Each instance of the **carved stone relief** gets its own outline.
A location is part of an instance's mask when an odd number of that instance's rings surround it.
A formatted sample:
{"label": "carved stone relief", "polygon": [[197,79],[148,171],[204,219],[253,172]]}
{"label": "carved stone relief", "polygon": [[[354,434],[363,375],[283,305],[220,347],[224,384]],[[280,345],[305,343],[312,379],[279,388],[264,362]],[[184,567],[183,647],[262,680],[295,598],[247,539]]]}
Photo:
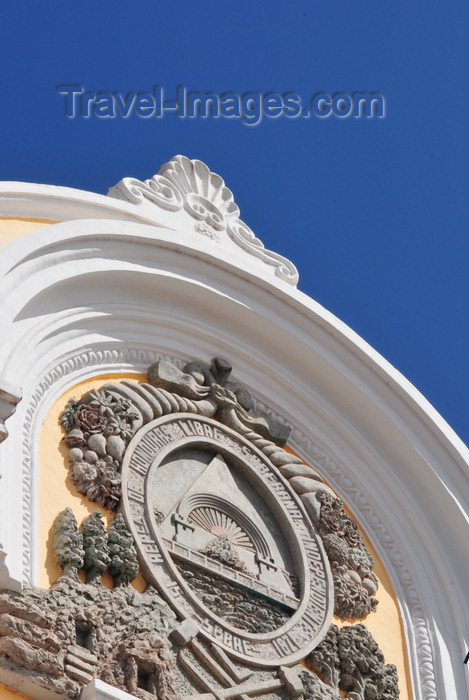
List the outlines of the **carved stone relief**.
{"label": "carved stone relief", "polygon": [[325,492],[318,492],[316,497],[320,504],[319,512],[311,513],[321,535],[331,565],[334,582],[335,598],[335,614],[342,618],[360,618],[375,610],[378,602],[374,597],[378,586],[378,581],[372,570],[374,564],[373,558],[366,548],[361,535],[354,520],[344,512],[342,501]]}
{"label": "carved stone relief", "polygon": [[184,562],[179,562],[178,566],[184,578],[203,603],[207,605],[214,614],[234,627],[256,634],[260,633],[271,632],[283,626],[291,616],[291,611],[284,608],[278,604],[256,595],[247,589],[234,585],[227,580],[219,577],[215,574],[190,565]]}
{"label": "carved stone relief", "polygon": [[288,436],[288,428],[267,414],[254,411],[252,397],[244,388],[230,380],[231,364],[220,358],[215,358],[210,367],[196,362],[189,362],[181,370],[169,361],[160,361],[151,366],[148,372],[148,383],[138,384],[127,380],[106,385],[85,395],[80,401],[71,400],[61,418],[67,433],[64,439],[69,449],[71,475],[78,490],[99,505],[115,510],[119,505],[121,494],[121,467],[123,455],[132,436],[143,426],[164,415],[179,413],[192,413],[215,419],[235,430],[266,454],[302,501],[316,526],[324,544],[332,569],[335,594],[335,613],[342,618],[361,618],[376,608],[377,581],[372,571],[373,561],[352,518],[344,513],[341,502],[323,482],[321,477],[301,460],[281,449]]}
{"label": "carved stone relief", "polygon": [[346,692],[348,697],[358,700],[370,700],[375,698],[381,700],[394,700],[399,697],[398,680],[396,667],[391,664],[385,665],[383,655],[374,639],[363,624],[348,626],[339,630],[335,625],[331,625],[327,635],[321,643],[306,659],[306,665],[311,670],[328,686],[339,689]]}
{"label": "carved stone relief", "polygon": [[396,667],[384,664],[383,655],[363,624],[340,630],[333,624],[324,639],[306,659],[307,672],[300,666],[261,671],[234,663],[217,644],[207,644],[200,636],[200,629],[191,618],[178,623],[174,614],[151,585],[142,595],[125,586],[109,590],[100,585],[98,579],[92,584],[84,584],[70,571],[58,580],[49,591],[28,587],[22,593],[0,592],[0,669],[64,698],[79,698],[82,688],[95,677],[142,700],[158,699],[173,700],[196,698],[200,692],[207,693],[207,699],[263,696],[269,698],[303,697],[307,700],[338,700],[338,689],[354,700],[395,700],[398,696]]}
{"label": "carved stone relief", "polygon": [[85,584],[69,576],[64,576],[48,591],[27,587],[20,595],[9,592],[0,593],[0,667],[64,698],[80,698],[81,688],[96,677],[143,700],[154,698],[174,699],[178,697],[172,657],[167,640],[168,629],[174,625],[174,616],[151,587],[142,595],[128,588],[118,588],[111,591],[101,586]]}
{"label": "carved stone relief", "polygon": [[83,522],[80,527],[83,539],[84,558],[83,559],[83,567],[86,572],[86,583],[92,583],[99,582],[101,575],[111,566],[111,556],[110,552],[111,548],[105,528],[102,519],[102,514],[100,510],[96,510],[87,518]]}
{"label": "carved stone relief", "polygon": [[[0,668],[30,677],[33,682],[64,697],[75,698],[92,677],[143,698],[243,698],[260,695],[267,698],[338,698],[338,689],[355,699],[379,697],[392,700],[398,696],[395,674],[391,667],[384,667],[381,652],[361,624],[342,637],[330,623],[333,610],[341,617],[361,618],[375,609],[377,580],[372,572],[373,563],[356,525],[319,474],[283,448],[289,433],[284,424],[257,410],[248,391],[230,379],[231,365],[218,357],[209,366],[193,361],[180,368],[165,359],[150,366],[147,383],[112,382],[69,403],[61,416],[73,480],[79,492],[107,510],[120,510],[107,532],[97,509],[78,526],[70,508],[58,515],[53,530],[56,555],[64,574],[48,592],[28,587],[23,594],[3,593],[0,597]],[[140,566],[148,587],[143,595],[128,588]],[[106,570],[113,576],[114,591],[101,586],[101,576]],[[330,653],[335,671],[328,676],[320,660]],[[355,668],[346,649],[365,653]],[[295,665],[308,655],[309,672]],[[85,571],[86,584],[78,578],[79,570]],[[48,620],[48,638],[41,620]]]}

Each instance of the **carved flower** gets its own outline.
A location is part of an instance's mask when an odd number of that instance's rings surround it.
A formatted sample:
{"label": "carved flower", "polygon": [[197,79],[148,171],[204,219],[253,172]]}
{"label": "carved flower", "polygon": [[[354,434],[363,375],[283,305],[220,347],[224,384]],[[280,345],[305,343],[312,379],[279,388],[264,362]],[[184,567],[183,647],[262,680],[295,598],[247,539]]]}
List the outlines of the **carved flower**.
{"label": "carved flower", "polygon": [[352,608],[354,617],[359,618],[364,617],[373,610],[372,599],[368,595],[367,591],[361,586],[357,586],[353,591],[351,598],[353,602],[353,606]]}
{"label": "carved flower", "polygon": [[320,514],[319,527],[322,533],[343,533],[345,524],[344,519],[344,512],[342,507],[342,503],[340,499],[331,497],[331,495],[319,490],[316,497],[322,503]]}
{"label": "carved flower", "polygon": [[376,609],[377,600],[369,595],[368,591],[361,585],[360,578],[356,572],[351,570],[345,571],[343,566],[336,567],[332,567],[333,574],[335,598],[335,613],[342,619],[351,617],[356,618],[363,617],[372,611]]}
{"label": "carved flower", "polygon": [[90,435],[100,433],[102,433],[107,425],[108,419],[100,412],[99,407],[81,404],[77,409],[74,416],[75,427],[79,428],[83,431],[85,439],[88,439]]}
{"label": "carved flower", "polygon": [[121,480],[120,475],[112,465],[104,460],[97,460],[93,465],[86,462],[78,462],[71,465],[70,470],[73,481],[78,491],[94,502],[111,510],[115,510],[121,496]]}
{"label": "carved flower", "polygon": [[120,475],[110,463],[103,460],[98,460],[99,476],[97,483],[97,494],[92,500],[110,510],[115,510],[119,502],[121,495],[121,479]]}
{"label": "carved flower", "polygon": [[123,417],[117,415],[109,420],[104,430],[105,437],[109,437],[112,435],[116,436],[120,436],[124,441],[128,441],[133,436],[134,431],[130,423]]}
{"label": "carved flower", "polygon": [[356,548],[362,546],[363,546],[363,538],[361,534],[358,530],[358,527],[355,521],[354,521],[349,517],[345,515],[344,522],[344,531],[345,537],[350,547]]}
{"label": "carved flower", "polygon": [[103,481],[106,481],[110,484],[120,484],[121,479],[119,473],[111,463],[104,460],[98,460],[98,466],[100,470],[101,477]]}
{"label": "carved flower", "polygon": [[374,562],[372,556],[363,548],[350,548],[349,551],[349,558],[350,562],[355,570],[359,572],[363,576],[368,575],[373,567]]}
{"label": "carved flower", "polygon": [[96,407],[101,407],[101,412],[103,412],[103,409],[111,409],[114,400],[112,396],[102,391],[96,390],[91,390],[88,395],[91,399],[88,404],[88,405]]}
{"label": "carved flower", "polygon": [[79,492],[85,494],[93,501],[92,497],[87,492],[92,489],[97,480],[98,475],[98,471],[95,465],[90,464],[87,462],[77,462],[71,464],[70,471],[73,481]]}
{"label": "carved flower", "polygon": [[68,402],[65,408],[60,417],[60,421],[65,430],[68,432],[74,427],[74,415],[79,403],[76,399],[71,398]]}

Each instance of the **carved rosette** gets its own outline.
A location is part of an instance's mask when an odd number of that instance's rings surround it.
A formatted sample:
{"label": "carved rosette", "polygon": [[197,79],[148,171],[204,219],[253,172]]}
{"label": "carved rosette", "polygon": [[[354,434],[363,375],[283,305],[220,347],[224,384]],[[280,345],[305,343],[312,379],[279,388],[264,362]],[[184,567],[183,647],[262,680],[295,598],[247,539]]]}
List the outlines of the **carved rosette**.
{"label": "carved rosette", "polygon": [[213,241],[218,242],[225,236],[246,252],[274,268],[275,274],[281,279],[295,286],[298,281],[298,273],[295,267],[290,261],[274,252],[267,250],[249,227],[239,218],[240,212],[232,193],[219,175],[212,173],[206,165],[200,161],[177,155],[161,167],[157,174],[143,182],[133,178],[125,178],[108,191],[108,196],[126,200],[138,206],[155,206],[170,212],[186,212],[193,221],[194,231]]}

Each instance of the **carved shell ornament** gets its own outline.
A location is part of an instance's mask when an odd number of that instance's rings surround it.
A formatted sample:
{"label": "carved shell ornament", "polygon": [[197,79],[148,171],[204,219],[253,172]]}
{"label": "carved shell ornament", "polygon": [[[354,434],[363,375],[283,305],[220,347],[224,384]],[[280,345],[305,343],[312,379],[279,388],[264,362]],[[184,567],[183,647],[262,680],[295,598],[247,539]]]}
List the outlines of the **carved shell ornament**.
{"label": "carved shell ornament", "polygon": [[177,155],[161,167],[157,174],[143,182],[134,178],[126,177],[109,190],[108,196],[125,200],[138,206],[153,205],[167,211],[176,212],[185,211],[195,222],[193,227],[196,232],[214,241],[221,242],[224,235],[249,254],[254,256],[273,268],[276,276],[294,286],[298,281],[298,273],[294,265],[284,257],[272,251],[267,250],[249,227],[239,218],[240,211],[234,200],[232,192],[228,189],[220,176],[210,171],[204,163],[198,160],[191,160],[184,156]]}

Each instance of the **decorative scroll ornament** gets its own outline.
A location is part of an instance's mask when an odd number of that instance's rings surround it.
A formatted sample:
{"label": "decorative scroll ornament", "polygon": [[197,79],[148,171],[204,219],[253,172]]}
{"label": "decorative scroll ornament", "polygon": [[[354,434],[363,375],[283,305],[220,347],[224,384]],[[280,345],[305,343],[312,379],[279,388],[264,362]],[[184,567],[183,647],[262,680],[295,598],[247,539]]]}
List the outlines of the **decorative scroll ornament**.
{"label": "decorative scroll ornament", "polygon": [[222,178],[209,170],[205,164],[198,160],[190,160],[183,156],[177,155],[161,167],[158,173],[151,178],[143,182],[133,178],[125,178],[109,190],[108,195],[118,199],[123,199],[140,206],[149,204],[171,212],[186,212],[194,221],[193,230],[213,241],[221,241],[224,234],[245,251],[273,267],[277,276],[292,285],[296,285],[298,281],[298,273],[295,267],[290,261],[274,252],[267,250],[247,225],[239,219],[240,212],[232,193],[226,186]]}

